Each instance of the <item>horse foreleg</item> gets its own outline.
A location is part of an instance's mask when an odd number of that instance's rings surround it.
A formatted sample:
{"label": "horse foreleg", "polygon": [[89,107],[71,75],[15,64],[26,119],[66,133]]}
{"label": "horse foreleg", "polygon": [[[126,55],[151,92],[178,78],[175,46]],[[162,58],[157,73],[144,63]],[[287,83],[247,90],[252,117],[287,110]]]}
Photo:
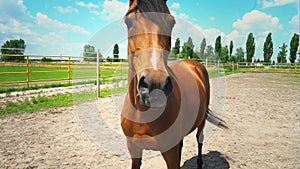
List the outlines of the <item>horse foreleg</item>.
{"label": "horse foreleg", "polygon": [[179,165],[181,161],[182,150],[183,144],[183,139],[180,143],[179,141]]}
{"label": "horse foreleg", "polygon": [[179,159],[180,157],[179,152],[180,154],[180,149],[181,149],[179,144],[177,145],[171,149],[167,151],[162,153],[162,155],[167,165],[167,168],[170,169],[179,169],[180,167],[180,159]]}
{"label": "horse foreleg", "polygon": [[142,155],[143,149],[142,149],[135,145],[132,141],[128,140],[127,141],[127,147],[131,156],[132,161],[131,168],[134,169],[140,169],[142,162]]}
{"label": "horse foreleg", "polygon": [[132,160],[131,169],[140,169],[142,162],[141,163],[142,159],[143,158],[132,158]]}
{"label": "horse foreleg", "polygon": [[197,163],[198,167],[196,168],[201,169],[202,169],[203,164],[202,155],[202,149],[204,137],[203,131],[201,128],[201,131],[198,127],[197,135],[196,136],[198,144],[198,156]]}

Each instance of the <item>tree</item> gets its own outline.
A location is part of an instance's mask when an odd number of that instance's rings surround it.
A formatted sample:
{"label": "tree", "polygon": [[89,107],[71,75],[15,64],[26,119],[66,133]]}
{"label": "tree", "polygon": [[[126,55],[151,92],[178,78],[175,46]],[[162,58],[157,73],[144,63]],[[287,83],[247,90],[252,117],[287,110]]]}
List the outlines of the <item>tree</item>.
{"label": "tree", "polygon": [[269,33],[266,38],[265,42],[264,43],[263,50],[264,62],[270,62],[271,60],[271,58],[273,54],[273,47],[272,36],[271,38],[272,34],[273,33]]}
{"label": "tree", "polygon": [[113,50],[113,54],[114,62],[118,62],[119,61],[118,57],[119,59],[119,48],[118,44],[115,44]]}
{"label": "tree", "polygon": [[187,42],[185,42],[182,48],[182,52],[181,53],[183,58],[190,58],[188,57],[193,58],[195,56],[193,51],[194,47],[194,45],[191,37],[189,37]]}
{"label": "tree", "polygon": [[286,63],[287,61],[286,57],[287,55],[287,51],[288,53],[287,48],[288,47],[284,42],[283,44],[280,48],[279,46],[280,50],[277,57],[277,62],[280,63]]}
{"label": "tree", "polygon": [[221,48],[220,58],[222,63],[223,61],[223,63],[228,61],[229,60],[228,51],[229,53],[228,48],[228,46],[227,45]]}
{"label": "tree", "polygon": [[295,33],[292,38],[290,44],[290,55],[289,59],[291,63],[295,63],[295,62],[297,56],[296,55],[298,50],[299,44],[299,35]]}
{"label": "tree", "polygon": [[220,58],[222,45],[221,44],[221,36],[219,36],[216,38],[215,45],[215,50],[216,60],[219,60]]}
{"label": "tree", "polygon": [[201,58],[204,58],[204,54],[206,46],[206,40],[207,39],[203,38],[200,46],[200,53],[199,54]]}
{"label": "tree", "polygon": [[254,43],[255,37],[254,39],[253,33],[249,33],[248,38],[247,36],[246,47],[246,56],[247,62],[252,62],[252,59],[254,55],[255,51],[255,41]]}
{"label": "tree", "polygon": [[53,61],[52,58],[43,57],[41,60],[41,62],[52,62]]}
{"label": "tree", "polygon": [[96,62],[97,58],[97,54],[95,50],[95,47],[91,45],[87,44],[85,45],[84,46],[84,50],[83,54],[84,58],[84,61],[92,62]]}
{"label": "tree", "polygon": [[[26,45],[24,40],[22,39],[18,39],[20,40],[14,39],[16,40],[10,40],[5,42],[1,47],[1,53],[4,54],[10,54],[23,55],[25,51]],[[21,57],[17,56],[18,57],[7,56],[3,56],[1,59],[4,61],[10,62],[11,61],[24,61],[25,59],[25,57]]]}
{"label": "tree", "polygon": [[236,54],[235,54],[237,58],[237,62],[244,62],[244,52],[242,47],[240,47],[236,49]]}
{"label": "tree", "polygon": [[210,45],[208,45],[205,51],[205,58],[209,60],[211,60],[215,59],[214,56],[214,48]]}
{"label": "tree", "polygon": [[230,43],[229,56],[231,57],[233,50],[233,41],[231,39]]}
{"label": "tree", "polygon": [[180,52],[180,40],[181,39],[177,38],[175,44],[176,45],[172,48],[171,53],[175,55],[176,57]]}

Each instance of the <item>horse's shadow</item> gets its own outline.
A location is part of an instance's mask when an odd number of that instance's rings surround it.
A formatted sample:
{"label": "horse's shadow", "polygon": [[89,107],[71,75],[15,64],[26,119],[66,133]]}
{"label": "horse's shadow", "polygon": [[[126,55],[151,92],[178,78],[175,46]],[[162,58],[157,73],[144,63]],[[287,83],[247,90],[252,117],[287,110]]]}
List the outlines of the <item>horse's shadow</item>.
{"label": "horse's shadow", "polygon": [[[209,153],[205,154],[202,155],[203,161],[204,163],[203,168],[206,169],[229,169],[230,167],[230,166],[227,160],[229,158],[217,151],[210,151]],[[190,159],[184,162],[183,167],[182,165],[181,169],[197,169],[197,156],[195,156]]]}

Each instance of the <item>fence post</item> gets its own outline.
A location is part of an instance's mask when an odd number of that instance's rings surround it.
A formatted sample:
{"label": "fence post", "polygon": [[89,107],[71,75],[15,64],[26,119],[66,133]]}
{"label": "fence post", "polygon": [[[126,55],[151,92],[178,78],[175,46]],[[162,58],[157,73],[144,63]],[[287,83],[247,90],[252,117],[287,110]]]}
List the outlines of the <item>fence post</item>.
{"label": "fence post", "polygon": [[219,76],[219,73],[220,69],[219,71],[220,65],[220,60],[219,58],[217,65],[218,74]]}
{"label": "fence post", "polygon": [[120,79],[122,82],[123,74],[123,59],[121,57],[120,61],[121,65],[121,74],[120,78],[122,79]]}
{"label": "fence post", "polygon": [[208,59],[206,57],[205,64],[206,70],[208,67]]}
{"label": "fence post", "polygon": [[27,55],[26,58],[26,78],[27,88],[29,88],[30,76],[29,78],[30,73],[29,64],[29,55]]}
{"label": "fence post", "polygon": [[294,64],[295,72],[295,73],[299,72],[297,70],[297,63]]}
{"label": "fence post", "polygon": [[96,67],[97,76],[96,78],[97,92],[97,98],[100,98],[100,61],[99,56],[100,58],[100,52],[98,48],[97,51],[97,61],[96,59],[97,63],[96,65],[97,69]]}
{"label": "fence post", "polygon": [[69,83],[70,85],[71,75],[70,73],[71,73],[70,60],[70,55],[68,58],[68,77]]}
{"label": "fence post", "polygon": [[232,61],[232,71],[234,74],[234,61]]}

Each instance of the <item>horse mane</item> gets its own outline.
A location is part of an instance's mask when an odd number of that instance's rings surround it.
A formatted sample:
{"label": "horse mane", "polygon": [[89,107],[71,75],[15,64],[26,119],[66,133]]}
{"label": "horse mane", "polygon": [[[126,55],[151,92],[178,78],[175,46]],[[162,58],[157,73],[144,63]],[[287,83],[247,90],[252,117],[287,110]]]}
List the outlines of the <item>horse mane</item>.
{"label": "horse mane", "polygon": [[137,5],[126,13],[125,17],[129,15],[130,13],[139,11],[142,15],[146,17],[156,24],[161,26],[164,28],[169,28],[174,26],[175,22],[174,18],[169,16],[170,12],[166,4],[166,1],[168,0],[137,0]]}
{"label": "horse mane", "polygon": [[166,4],[166,0],[138,0],[137,7],[142,13],[147,12],[152,12],[165,13],[169,13],[168,9],[167,8],[165,2]]}

